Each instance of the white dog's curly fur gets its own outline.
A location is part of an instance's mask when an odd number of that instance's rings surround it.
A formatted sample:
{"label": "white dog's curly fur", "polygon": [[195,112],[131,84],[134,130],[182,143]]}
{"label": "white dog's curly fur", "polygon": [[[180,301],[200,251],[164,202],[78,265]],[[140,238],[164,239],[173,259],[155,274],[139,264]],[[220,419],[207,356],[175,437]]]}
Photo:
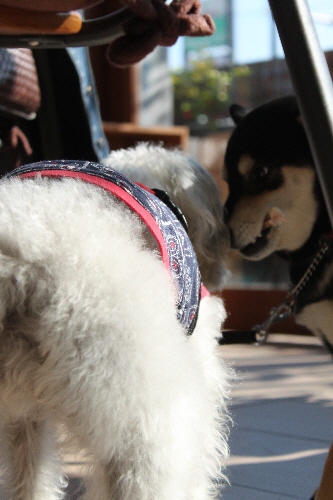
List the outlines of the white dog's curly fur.
{"label": "white dog's curly fur", "polygon": [[[71,444],[86,450],[94,461],[94,478],[88,488],[87,497],[96,500],[205,500],[217,497],[218,484],[223,477],[220,460],[227,454],[228,417],[226,408],[232,371],[218,358],[216,339],[225,316],[222,300],[207,296],[201,302],[197,326],[191,337],[186,337],[176,318],[174,300],[168,276],[158,253],[148,248],[142,222],[124,205],[100,188],[72,179],[52,180],[44,178],[27,179],[11,178],[0,181],[0,380],[1,460],[11,500],[53,500],[62,498],[65,483],[57,453],[56,431],[59,423],[67,429]],[[207,173],[184,154],[141,145],[136,150],[114,152],[106,162],[119,170],[139,168],[146,185],[165,188],[187,217],[204,276],[215,289],[221,279],[228,242],[218,190]],[[218,279],[213,279],[216,267]]]}

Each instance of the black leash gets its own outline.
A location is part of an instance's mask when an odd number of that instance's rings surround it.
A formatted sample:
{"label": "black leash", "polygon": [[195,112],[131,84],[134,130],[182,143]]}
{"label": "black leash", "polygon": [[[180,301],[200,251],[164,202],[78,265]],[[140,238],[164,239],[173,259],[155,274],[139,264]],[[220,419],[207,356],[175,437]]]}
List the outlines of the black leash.
{"label": "black leash", "polygon": [[267,340],[269,330],[272,324],[287,320],[292,314],[295,301],[295,297],[291,298],[291,292],[289,292],[286,298],[286,300],[277,307],[272,308],[267,319],[263,323],[256,325],[250,330],[228,330],[222,331],[223,336],[219,341],[219,345],[232,344],[252,344],[259,345],[264,344]]}
{"label": "black leash", "polygon": [[218,340],[220,345],[231,344],[251,344],[260,345],[266,342],[271,325],[288,319],[293,314],[297,298],[308,283],[318,266],[324,256],[329,249],[329,238],[321,238],[319,249],[312,261],[300,280],[298,282],[288,293],[284,302],[277,307],[272,308],[267,319],[263,323],[256,325],[250,330],[236,331],[238,330],[230,330],[222,331],[222,338]]}

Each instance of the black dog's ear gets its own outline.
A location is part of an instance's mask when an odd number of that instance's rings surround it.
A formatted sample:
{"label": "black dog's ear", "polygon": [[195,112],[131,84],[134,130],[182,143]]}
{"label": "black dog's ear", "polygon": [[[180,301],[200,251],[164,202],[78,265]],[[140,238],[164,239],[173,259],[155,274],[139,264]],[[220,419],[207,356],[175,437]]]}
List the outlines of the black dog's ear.
{"label": "black dog's ear", "polygon": [[240,105],[236,104],[232,104],[229,109],[230,115],[236,125],[240,123],[243,118],[247,115],[249,111],[245,108]]}

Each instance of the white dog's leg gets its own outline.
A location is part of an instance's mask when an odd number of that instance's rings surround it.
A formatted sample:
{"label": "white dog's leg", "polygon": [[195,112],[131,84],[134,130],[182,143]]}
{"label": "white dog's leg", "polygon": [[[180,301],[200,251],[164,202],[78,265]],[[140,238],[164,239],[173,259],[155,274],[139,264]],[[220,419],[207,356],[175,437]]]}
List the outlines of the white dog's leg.
{"label": "white dog's leg", "polygon": [[46,424],[22,419],[3,425],[1,438],[2,442],[1,451],[2,466],[6,469],[6,481],[10,500],[57,500],[63,498],[63,488],[65,485],[55,450],[53,439]]}
{"label": "white dog's leg", "polygon": [[[214,487],[214,479],[221,479],[220,473],[221,457],[227,454],[226,433],[225,397],[229,387],[230,373],[218,360],[216,354],[216,340],[224,314],[221,303],[215,298],[206,298],[202,304],[198,327],[191,338],[187,339],[175,321],[173,310],[167,311],[157,305],[154,311],[157,319],[152,332],[152,319],[146,321],[141,316],[145,331],[131,339],[130,348],[117,362],[123,378],[123,386],[115,380],[116,375],[110,363],[110,387],[116,383],[109,396],[103,391],[103,405],[98,397],[104,384],[96,384],[96,390],[84,390],[85,398],[82,412],[90,407],[89,413],[82,414],[79,419],[86,439],[91,441],[87,445],[97,457],[96,475],[87,497],[91,500],[207,500],[218,497]],[[95,397],[96,408],[92,410],[92,393]],[[120,365],[128,359],[128,368]],[[88,414],[93,416],[90,422],[86,420]],[[132,375],[129,383],[126,371]],[[169,324],[174,330],[168,330]],[[100,443],[98,451],[96,443]]]}

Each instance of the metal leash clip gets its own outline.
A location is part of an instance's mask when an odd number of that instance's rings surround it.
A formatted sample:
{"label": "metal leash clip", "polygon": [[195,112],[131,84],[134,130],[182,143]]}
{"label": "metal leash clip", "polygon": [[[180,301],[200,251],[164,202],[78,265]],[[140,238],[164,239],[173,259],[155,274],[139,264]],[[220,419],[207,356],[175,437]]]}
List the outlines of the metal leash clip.
{"label": "metal leash clip", "polygon": [[263,344],[267,339],[269,329],[272,324],[277,322],[286,320],[292,315],[296,300],[298,296],[307,284],[318,267],[319,264],[330,247],[329,242],[329,238],[321,238],[319,249],[303,276],[287,295],[286,300],[277,307],[272,308],[268,317],[262,324],[256,325],[253,329],[255,333],[257,345]]}
{"label": "metal leash clip", "polygon": [[278,322],[283,321],[289,318],[292,314],[294,303],[295,302],[293,298],[290,298],[278,306],[271,309],[268,318],[262,323],[253,327],[256,335],[256,345],[260,345],[266,342],[268,336],[268,332],[272,324]]}

